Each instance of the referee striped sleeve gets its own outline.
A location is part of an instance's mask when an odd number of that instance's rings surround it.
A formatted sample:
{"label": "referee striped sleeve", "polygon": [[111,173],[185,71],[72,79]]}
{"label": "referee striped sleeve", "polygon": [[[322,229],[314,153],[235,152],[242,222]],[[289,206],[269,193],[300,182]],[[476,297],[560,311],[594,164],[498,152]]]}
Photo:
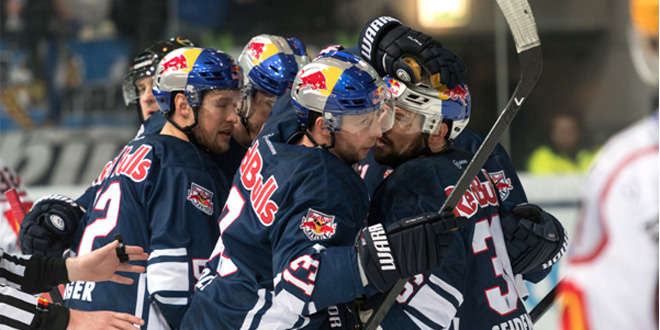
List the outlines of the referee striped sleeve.
{"label": "referee striped sleeve", "polygon": [[0,329],[30,329],[30,325],[32,324],[37,312],[37,297],[22,292],[14,288],[0,284]]}
{"label": "referee striped sleeve", "polygon": [[16,256],[6,253],[0,248],[0,283],[1,283],[13,288],[19,289],[25,284],[25,271],[29,259],[24,256]]}

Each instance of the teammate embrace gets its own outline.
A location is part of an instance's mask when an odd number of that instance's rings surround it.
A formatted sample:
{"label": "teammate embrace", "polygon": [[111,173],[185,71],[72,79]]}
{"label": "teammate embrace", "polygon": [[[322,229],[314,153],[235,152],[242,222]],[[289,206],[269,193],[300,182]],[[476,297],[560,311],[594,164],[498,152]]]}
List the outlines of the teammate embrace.
{"label": "teammate embrace", "polygon": [[[108,243],[113,234],[121,232],[127,244],[142,246],[150,255],[145,275],[134,275],[135,285],[119,287],[110,283],[72,285],[67,290],[67,305],[86,310],[106,309],[136,314],[153,327],[195,329],[312,329],[355,326],[365,321],[357,315],[368,311],[401,278],[413,277],[382,324],[383,328],[491,328],[506,322],[531,324],[521,301],[520,275],[548,274],[542,264],[562,251],[565,235],[559,221],[534,205],[506,205],[486,170],[477,177],[457,211],[436,216],[417,216],[436,212],[459,177],[473,150],[461,151],[451,146],[467,124],[470,112],[470,93],[462,77],[466,67],[462,60],[435,40],[386,16],[365,24],[359,48],[327,50],[310,64],[304,45],[296,39],[262,35],[250,41],[239,58],[240,66],[226,53],[206,48],[182,47],[163,55],[152,75],[153,97],[166,121],[159,134],[149,133],[130,142],[106,168],[91,188],[84,210],[64,210],[66,231],[55,231],[42,219],[57,208],[39,208],[41,214],[33,214],[22,239],[37,251],[57,254],[70,245],[80,256]],[[375,160],[395,169],[378,187],[370,201],[370,191],[352,166],[366,158],[373,147]],[[152,94],[134,80],[132,84],[140,95]],[[354,301],[365,298],[371,303],[358,306]],[[479,320],[468,316],[476,313],[484,316]]]}

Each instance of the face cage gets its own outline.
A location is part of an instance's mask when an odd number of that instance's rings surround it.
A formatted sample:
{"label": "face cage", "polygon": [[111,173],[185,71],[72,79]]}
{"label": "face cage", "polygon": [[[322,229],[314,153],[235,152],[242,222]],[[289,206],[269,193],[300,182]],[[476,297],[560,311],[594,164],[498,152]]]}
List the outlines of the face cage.
{"label": "face cage", "polygon": [[129,73],[124,76],[122,86],[123,96],[126,107],[132,103],[137,103],[139,98],[139,93],[136,86],[135,87],[134,81],[132,75]]}

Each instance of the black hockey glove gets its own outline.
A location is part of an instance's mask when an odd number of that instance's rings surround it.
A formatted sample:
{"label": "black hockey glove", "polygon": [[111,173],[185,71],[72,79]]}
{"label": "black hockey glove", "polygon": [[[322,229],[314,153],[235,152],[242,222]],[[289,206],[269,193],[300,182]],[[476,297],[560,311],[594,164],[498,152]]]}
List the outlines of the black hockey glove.
{"label": "black hockey glove", "polygon": [[79,222],[85,212],[85,210],[68,197],[60,195],[48,195],[38,200],[33,206],[32,210],[28,212],[23,221],[21,227],[19,234],[19,240],[22,252],[25,254],[33,254],[54,257],[62,257],[63,251],[70,247],[69,240],[73,233],[77,230]]}
{"label": "black hockey glove", "polygon": [[468,219],[464,217],[455,217],[451,212],[441,214],[431,213],[412,218],[401,220],[389,226],[386,232],[381,223],[363,229],[358,246],[359,261],[365,276],[380,292],[384,292],[391,288],[400,278],[406,278],[433,269],[439,268],[448,251],[453,239],[451,231],[468,225]]}
{"label": "black hockey glove", "polygon": [[433,86],[438,89],[445,85],[449,89],[453,89],[463,81],[463,74],[467,69],[463,60],[451,51],[443,47],[441,43],[421,32],[403,26],[401,22],[389,16],[381,16],[367,23],[361,31],[359,42],[360,52],[363,58],[373,65],[381,76],[395,77],[406,83],[417,83],[427,77]]}
{"label": "black hockey glove", "polygon": [[539,206],[531,204],[520,204],[512,209],[511,213],[502,219],[502,228],[507,249],[514,274],[527,274],[547,269],[559,261],[568,247],[568,237],[561,223],[552,215],[542,210]]}

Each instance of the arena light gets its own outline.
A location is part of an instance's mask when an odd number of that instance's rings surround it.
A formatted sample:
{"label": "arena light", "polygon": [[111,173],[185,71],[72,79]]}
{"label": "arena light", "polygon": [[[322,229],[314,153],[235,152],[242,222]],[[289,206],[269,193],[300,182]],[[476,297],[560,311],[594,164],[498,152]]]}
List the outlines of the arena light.
{"label": "arena light", "polygon": [[418,20],[422,27],[429,28],[447,28],[463,26],[467,24],[469,19],[470,0],[417,0],[417,14]]}

